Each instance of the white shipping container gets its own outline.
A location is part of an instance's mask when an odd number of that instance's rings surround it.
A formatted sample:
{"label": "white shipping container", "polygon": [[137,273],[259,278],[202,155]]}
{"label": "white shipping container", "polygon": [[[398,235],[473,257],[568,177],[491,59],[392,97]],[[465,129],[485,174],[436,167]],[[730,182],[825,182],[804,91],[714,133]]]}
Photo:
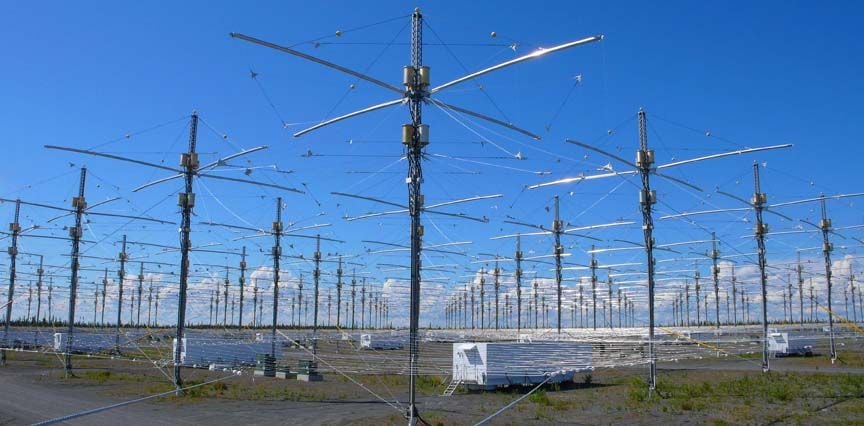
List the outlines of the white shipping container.
{"label": "white shipping container", "polygon": [[394,337],[380,335],[362,334],[360,338],[360,348],[363,349],[388,350],[402,349],[405,345],[405,339],[401,339]]}
{"label": "white shipping container", "polygon": [[803,355],[812,355],[815,343],[815,339],[801,336],[791,336],[787,333],[777,333],[769,333],[768,344],[769,353],[774,356]]}
{"label": "white shipping container", "polygon": [[474,343],[453,343],[453,381],[472,387],[491,389],[499,386],[539,384],[551,376],[549,383],[558,383],[571,380],[577,372],[593,371],[592,356],[592,345],[583,343],[571,342],[537,342],[529,343],[507,342],[478,342]]}

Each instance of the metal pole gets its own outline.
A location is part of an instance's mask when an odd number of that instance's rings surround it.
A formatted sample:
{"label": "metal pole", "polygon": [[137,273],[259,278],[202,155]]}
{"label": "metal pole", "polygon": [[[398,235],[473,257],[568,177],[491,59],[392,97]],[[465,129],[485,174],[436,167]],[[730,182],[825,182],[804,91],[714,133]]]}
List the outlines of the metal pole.
{"label": "metal pole", "polygon": [[243,307],[245,288],[244,290],[245,280],[245,274],[247,266],[246,259],[246,246],[242,247],[240,266],[239,287],[238,326],[238,328],[242,328],[243,324]]}
{"label": "metal pole", "polygon": [[257,278],[253,278],[253,307],[252,312],[253,316],[252,325],[254,327],[258,327],[259,323],[258,310],[258,295]]}
{"label": "metal pole", "polygon": [[[735,273],[735,268],[733,264],[731,267],[731,281],[732,289],[733,319],[733,325],[738,325],[737,308],[737,296],[738,292],[736,286],[737,281]],[[742,306],[742,312],[743,310],[743,304]]]}
{"label": "metal pole", "polygon": [[341,314],[342,306],[341,302],[342,284],[343,269],[342,268],[342,256],[340,255],[338,259],[337,276],[337,299],[336,303],[337,309],[337,320],[336,324],[337,328],[341,328]]}
{"label": "metal pole", "polygon": [[685,295],[686,309],[685,314],[686,322],[686,326],[691,326],[690,313],[691,312],[690,305],[690,294],[689,290],[690,288],[689,281],[685,283]]}
{"label": "metal pole", "polygon": [[64,349],[65,373],[67,377],[71,375],[72,365],[71,357],[73,348],[74,326],[76,301],[78,280],[79,258],[80,241],[82,234],[82,218],[86,205],[84,194],[86,178],[86,167],[82,167],[80,176],[78,197],[73,198],[72,205],[75,209],[75,226],[70,229],[70,235],[72,239],[71,261],[70,293],[68,315],[68,326],[66,344]]}
{"label": "metal pole", "polygon": [[[40,255],[40,264],[37,270],[37,293],[36,316],[36,322],[38,325],[41,320],[41,303],[43,280],[43,275],[44,271],[43,266],[43,257],[44,256]],[[853,307],[854,305],[854,296],[853,298]],[[37,336],[39,331],[37,327]]]}
{"label": "metal pole", "polygon": [[533,310],[534,308],[534,328],[537,329],[538,327],[538,314],[539,310],[538,297],[538,283],[535,278],[533,283],[534,297]]}
{"label": "metal pole", "polygon": [[564,251],[564,248],[561,244],[561,235],[563,232],[563,223],[560,219],[559,212],[559,198],[556,194],[554,198],[555,205],[554,206],[555,220],[553,224],[554,239],[555,245],[555,257],[557,300],[557,332],[561,334],[561,318],[562,296],[562,262],[561,257]]}
{"label": "metal pole", "polygon": [[52,310],[53,302],[52,304],[53,282],[53,277],[49,277],[48,298],[48,319],[51,324],[53,324],[54,320]]}
{"label": "metal pole", "polygon": [[719,277],[720,269],[718,265],[719,252],[717,249],[716,233],[712,232],[712,274],[714,282],[715,304],[715,322],[716,328],[720,329],[720,318],[719,311],[720,313],[719,296]]}
{"label": "metal pole", "polygon": [[320,244],[320,235],[316,235],[316,250],[314,254],[315,268],[313,275],[314,285],[313,322],[313,354],[317,353],[317,339],[318,317],[319,295],[320,264],[321,259]]}
{"label": "metal pole", "polygon": [[766,260],[765,235],[768,231],[768,227],[763,222],[762,211],[763,213],[763,206],[767,201],[767,195],[761,192],[758,163],[754,163],[753,167],[754,171],[754,186],[755,192],[752,200],[756,218],[756,235],[758,250],[758,256],[760,275],[760,279],[762,298],[762,313],[763,343],[762,366],[763,372],[767,372],[769,368],[768,335],[767,290],[767,274],[765,270],[767,265]]}
{"label": "metal pole", "polygon": [[352,269],[351,292],[351,329],[356,329],[355,318],[356,293],[356,269]]}
{"label": "metal pole", "polygon": [[140,265],[140,269],[138,279],[139,280],[138,287],[137,315],[136,320],[136,326],[140,326],[141,306],[143,290],[144,272],[143,265],[145,265],[141,261]]}
{"label": "metal pole", "polygon": [[151,309],[152,305],[153,289],[152,277],[151,276],[148,292],[148,310],[147,323],[148,327],[153,325],[152,320],[152,315]]}
{"label": "metal pole", "polygon": [[[280,275],[281,241],[283,226],[281,219],[282,213],[282,198],[277,196],[276,211],[276,220],[272,226],[272,231],[274,238],[274,245],[272,249],[273,263],[274,272],[273,277],[273,305],[271,331],[271,355],[275,361],[276,353],[276,331],[278,320],[279,285]],[[301,293],[302,291],[302,280],[301,282]]]}
{"label": "metal pole", "polygon": [[115,351],[120,354],[120,338],[122,323],[121,315],[123,296],[123,288],[125,277],[125,263],[127,259],[126,248],[126,243],[127,239],[125,234],[122,238],[121,252],[119,254],[120,268],[118,272],[119,281],[118,296],[118,303],[117,320],[115,338]]}
{"label": "metal pole", "polygon": [[592,312],[593,316],[592,321],[592,326],[593,330],[596,330],[596,323],[597,301],[596,296],[597,274],[596,276],[597,263],[594,252],[594,246],[592,245],[591,261],[590,265],[591,277],[592,299]]}
{"label": "metal pole", "polygon": [[495,300],[495,329],[498,330],[499,328],[499,296],[500,282],[499,278],[500,274],[500,269],[496,260],[494,272],[494,278]]}
{"label": "metal pole", "polygon": [[411,221],[410,229],[411,247],[411,276],[409,326],[409,396],[407,417],[410,426],[416,424],[418,417],[416,402],[416,385],[418,370],[419,349],[418,344],[418,333],[420,308],[421,260],[421,248],[423,233],[420,216],[424,200],[421,190],[423,180],[422,169],[422,153],[429,140],[428,126],[422,123],[422,107],[424,99],[428,96],[429,69],[422,66],[422,15],[418,7],[412,13],[411,44],[411,66],[406,68],[405,85],[411,119],[411,124],[403,127],[403,142],[406,146],[406,157],[408,161],[408,204]]}
{"label": "metal pole", "polygon": [[0,366],[5,366],[7,359],[6,348],[10,347],[8,335],[11,321],[12,308],[16,274],[16,263],[18,251],[17,244],[19,234],[21,229],[19,224],[20,208],[20,200],[16,200],[14,220],[9,227],[12,232],[11,239],[12,245],[7,249],[10,256],[10,260],[9,269],[10,273],[9,286],[7,294],[6,311],[4,327],[4,331],[3,348],[0,352]]}
{"label": "metal pole", "polygon": [[224,303],[223,314],[223,326],[227,325],[228,302],[229,288],[229,269],[226,265],[226,272],[224,284],[224,295],[223,299]]}
{"label": "metal pole", "polygon": [[821,211],[821,217],[820,226],[823,238],[823,251],[825,262],[827,289],[828,316],[829,324],[829,337],[831,361],[833,365],[837,358],[833,325],[832,288],[832,282],[831,253],[833,246],[828,238],[831,231],[831,221],[827,216],[826,202],[823,194],[820,201]]}
{"label": "metal pole", "polygon": [[613,322],[612,289],[613,284],[611,276],[607,276],[608,290],[608,304],[609,308],[608,312],[609,324],[609,328],[612,329],[613,327]]}
{"label": "metal pole", "polygon": [[485,280],[486,272],[484,268],[481,268],[481,273],[479,286],[480,300],[480,328],[483,329],[485,328],[485,317],[484,313],[485,301]]}
{"label": "metal pole", "polygon": [[[695,272],[695,286],[696,308],[696,325],[698,328],[701,324],[700,317],[701,319],[700,306],[700,280],[701,276],[697,268]],[[695,266],[698,268],[698,265]],[[707,318],[707,311],[706,316]]]}
{"label": "metal pole", "polygon": [[521,282],[522,274],[521,263],[522,259],[521,242],[521,237],[517,234],[516,241],[516,246],[515,259],[516,263],[515,276],[516,285],[517,305],[517,332],[521,331],[522,302],[522,293]]}
{"label": "metal pole", "polygon": [[102,281],[103,286],[102,289],[101,317],[100,322],[102,327],[106,326],[105,325],[105,304],[107,291],[108,275],[108,270],[109,269],[105,268],[104,273],[104,277]]}
{"label": "metal pole", "polygon": [[801,264],[800,256],[800,252],[798,252],[797,273],[798,279],[799,301],[799,305],[800,323],[803,327],[804,321],[803,286],[804,281],[803,278],[803,268]]}
{"label": "metal pole", "polygon": [[[181,235],[180,247],[181,251],[180,279],[178,297],[178,306],[174,354],[174,382],[177,396],[181,394],[183,386],[181,374],[181,356],[185,329],[186,315],[187,293],[189,274],[189,252],[191,248],[191,219],[195,202],[195,196],[193,192],[193,180],[199,165],[198,154],[196,153],[198,118],[198,113],[193,111],[190,122],[190,132],[188,146],[188,151],[181,156],[181,165],[183,169],[185,191],[179,195],[178,200],[182,215],[180,231]],[[158,307],[157,309],[157,323],[158,321]]]}
{"label": "metal pole", "polygon": [[655,265],[653,251],[654,247],[652,206],[656,201],[656,192],[650,189],[650,177],[654,160],[654,151],[648,149],[647,128],[646,116],[644,110],[639,110],[638,117],[640,148],[637,152],[636,165],[639,170],[642,184],[640,195],[640,203],[643,220],[644,245],[646,250],[646,264],[648,287],[649,335],[648,349],[649,355],[649,374],[648,383],[649,391],[653,391],[656,387],[656,359],[654,335],[655,321],[655,293],[654,270]]}

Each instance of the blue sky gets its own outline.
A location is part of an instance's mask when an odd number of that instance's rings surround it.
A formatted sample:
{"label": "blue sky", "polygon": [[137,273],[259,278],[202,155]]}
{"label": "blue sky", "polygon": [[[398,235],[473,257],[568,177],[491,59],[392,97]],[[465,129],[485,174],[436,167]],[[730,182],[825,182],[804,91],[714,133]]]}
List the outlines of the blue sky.
{"label": "blue sky", "polygon": [[[774,201],[861,190],[856,161],[864,155],[855,124],[862,92],[859,3],[839,2],[824,6],[802,2],[716,3],[671,2],[645,3],[418,2],[426,19],[424,62],[432,67],[433,82],[439,83],[533,50],[596,34],[604,34],[603,42],[566,51],[487,76],[442,93],[440,99],[518,124],[543,136],[539,142],[459,116],[461,124],[429,105],[424,118],[432,129],[431,158],[425,166],[427,202],[499,193],[504,197],[449,210],[490,218],[488,225],[429,217],[427,244],[472,240],[467,253],[512,253],[512,241],[490,241],[488,237],[520,230],[502,222],[509,216],[548,226],[552,196],[562,196],[562,216],[575,226],[638,219],[636,180],[613,180],[525,192],[525,185],[596,170],[609,160],[563,142],[564,138],[578,139],[631,158],[637,144],[634,115],[641,106],[649,112],[649,141],[662,162],[753,146],[794,143],[794,149],[698,164],[672,173],[707,189],[701,194],[658,181],[662,213],[739,205],[712,192],[715,187],[747,197],[752,193],[751,162],[764,162],[763,188]],[[195,223],[210,221],[267,227],[272,218],[276,195],[285,197],[285,220],[334,224],[321,234],[346,240],[347,244],[324,246],[324,253],[358,254],[375,247],[360,240],[407,241],[407,219],[400,216],[349,223],[341,217],[379,210],[381,206],[332,196],[336,190],[403,202],[405,162],[400,162],[399,126],[409,118],[404,107],[378,112],[295,139],[291,133],[319,120],[391,99],[384,90],[303,60],[228,37],[233,30],[297,48],[398,85],[408,57],[408,17],[415,4],[383,1],[361,7],[355,2],[258,2],[253,5],[222,2],[88,2],[6,3],[0,16],[4,64],[0,76],[4,101],[0,105],[4,152],[10,160],[0,175],[0,196],[66,205],[76,186],[77,166],[90,166],[88,197],[91,203],[113,196],[125,197],[101,210],[176,219],[175,195],[180,186],[169,184],[133,194],[130,189],[164,174],[147,168],[45,150],[45,143],[88,148],[174,165],[186,141],[184,116],[197,109],[203,118],[199,148],[205,161],[262,143],[271,148],[235,165],[275,166],[292,174],[255,169],[249,177],[308,190],[305,196],[208,180],[196,189],[200,199]],[[90,233],[104,243],[87,250],[97,256],[116,257],[119,235],[176,245],[175,227],[133,225],[93,218]],[[739,215],[700,219],[701,225],[718,231],[724,251],[752,252],[752,241],[740,239],[753,227]],[[430,258],[425,264],[459,264],[447,284],[429,283],[426,316],[436,317],[435,305],[479,266],[466,257]],[[794,258],[794,248],[815,246],[816,235],[769,241],[770,259],[779,264]],[[696,227],[658,221],[657,240],[662,243],[706,238]],[[404,299],[404,285],[388,279],[408,276],[369,266],[369,281],[389,292],[396,306]],[[231,249],[241,246],[230,231],[196,224],[195,244],[218,242]],[[864,224],[859,201],[830,204],[836,226]],[[69,247],[23,238],[26,250],[43,252],[60,266]],[[613,239],[641,240],[638,226],[594,234],[600,246],[617,246]],[[190,318],[204,321],[210,280],[197,283]],[[569,241],[573,263],[585,263],[588,240]],[[408,263],[404,254],[363,257],[364,264]],[[549,253],[550,239],[525,240],[526,251]],[[25,223],[42,223],[52,214],[25,208]],[[642,254],[636,251],[601,259],[607,263],[638,261]],[[289,251],[309,257],[313,249],[308,240],[297,240]],[[793,218],[815,218],[811,205],[786,211]],[[308,263],[288,267],[289,280],[310,272]],[[268,248],[270,242],[246,240],[251,251]],[[270,262],[259,252],[249,260],[257,267]],[[199,263],[237,262],[213,256],[199,259]],[[770,217],[775,230],[796,226]],[[101,280],[101,273],[85,272],[85,282]],[[861,249],[852,247],[834,254],[856,256]],[[2,216],[12,218],[11,206],[2,204]],[[539,276],[552,277],[547,267],[537,266]],[[361,31],[345,30],[389,20]],[[319,46],[301,42],[323,37]],[[160,261],[176,262],[170,255],[158,255]],[[325,275],[324,291],[335,279]],[[88,263],[96,269],[116,265]]]}

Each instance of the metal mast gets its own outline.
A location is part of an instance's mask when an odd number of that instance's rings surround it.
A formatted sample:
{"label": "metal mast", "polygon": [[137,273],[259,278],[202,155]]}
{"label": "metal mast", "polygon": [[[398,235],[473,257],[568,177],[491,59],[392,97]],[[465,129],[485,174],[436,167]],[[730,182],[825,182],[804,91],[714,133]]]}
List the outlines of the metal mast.
{"label": "metal mast", "polygon": [[642,188],[640,194],[640,203],[643,220],[644,245],[646,252],[646,266],[648,289],[649,331],[648,351],[649,355],[649,372],[648,383],[649,391],[653,391],[656,387],[656,358],[654,337],[655,319],[655,291],[654,270],[655,264],[653,251],[654,247],[652,206],[656,201],[656,192],[650,189],[650,177],[654,160],[654,151],[648,149],[646,113],[641,108],[638,114],[638,120],[640,148],[637,152],[636,159],[636,166],[641,178]]}
{"label": "metal mast", "polygon": [[495,329],[498,330],[499,328],[499,301],[500,279],[499,281],[500,275],[500,269],[496,260],[494,272],[494,278],[495,300]]}
{"label": "metal mast", "polygon": [[109,269],[105,268],[104,273],[104,277],[102,281],[103,286],[102,289],[101,317],[100,323],[104,328],[105,323],[105,303],[107,290],[108,276],[108,270]]}
{"label": "metal mast", "polygon": [[804,321],[804,315],[803,292],[803,285],[804,281],[803,276],[803,268],[801,264],[800,256],[800,252],[798,252],[797,273],[798,280],[799,302],[800,323],[803,327]]}
{"label": "metal mast", "polygon": [[[188,151],[180,156],[184,182],[184,192],[179,194],[178,203],[181,209],[181,225],[180,229],[181,239],[180,243],[181,253],[180,278],[178,300],[177,325],[175,340],[176,344],[174,350],[174,383],[178,397],[183,386],[181,374],[181,354],[185,328],[188,280],[189,276],[189,252],[191,248],[191,218],[195,202],[195,195],[193,191],[193,180],[199,165],[198,154],[196,153],[198,118],[197,112],[193,112],[191,116],[188,146]],[[158,301],[157,303],[157,323],[158,321]]]}
{"label": "metal mast", "polygon": [[537,329],[538,327],[538,313],[539,309],[538,302],[538,283],[535,278],[533,285],[533,294],[534,298],[533,302],[534,318],[534,328]]}
{"label": "metal mast", "polygon": [[121,316],[123,296],[123,286],[125,278],[125,263],[127,259],[126,248],[126,235],[122,236],[121,251],[118,256],[120,263],[120,268],[118,272],[119,281],[118,296],[118,306],[116,330],[115,341],[115,349],[119,354],[120,350],[120,337],[122,322]]}
{"label": "metal mast", "polygon": [[252,314],[253,312],[252,327],[258,327],[260,320],[258,316],[258,295],[257,278],[253,278],[253,307]]}
{"label": "metal mast", "polygon": [[480,329],[484,329],[486,327],[485,316],[485,280],[486,272],[485,268],[481,268],[480,277],[479,287],[480,301]]}
{"label": "metal mast", "polygon": [[[701,316],[700,309],[700,281],[701,275],[697,268],[694,275],[695,281],[695,288],[696,322],[696,326],[699,327],[700,325],[700,320]],[[706,313],[706,319],[707,317],[707,311]],[[698,268],[698,265],[695,266]]]}
{"label": "metal mast", "polygon": [[243,324],[243,306],[244,296],[245,274],[246,269],[247,265],[246,260],[246,246],[242,246],[240,268],[239,285],[239,300],[238,323],[238,328],[242,328]]}
{"label": "metal mast", "polygon": [[[283,229],[283,225],[281,220],[282,212],[282,198],[277,196],[276,219],[272,226],[272,231],[274,238],[274,245],[272,249],[273,261],[273,284],[274,288],[273,293],[273,305],[271,331],[271,355],[275,360],[276,352],[276,332],[278,316],[279,286],[280,272],[281,244],[281,238]],[[302,292],[302,283],[300,288]]]}
{"label": "metal mast", "polygon": [[420,308],[421,254],[421,241],[423,234],[420,216],[424,198],[421,192],[422,176],[422,151],[429,142],[429,126],[422,124],[422,102],[428,89],[429,79],[429,68],[422,65],[422,13],[417,7],[412,14],[411,31],[411,66],[404,69],[404,81],[407,92],[406,96],[411,118],[411,124],[403,126],[403,142],[406,146],[406,155],[408,162],[408,204],[410,216],[411,260],[410,307],[409,318],[409,397],[407,418],[411,426],[416,424],[418,417],[416,402],[416,385],[418,370],[418,333]]}
{"label": "metal mast", "polygon": [[148,290],[148,310],[147,323],[148,327],[153,325],[151,312],[153,293],[153,287],[152,278],[151,276],[150,283]]}
{"label": "metal mast", "polygon": [[763,343],[762,366],[763,372],[767,372],[769,368],[768,333],[767,304],[767,289],[766,258],[765,235],[768,231],[768,226],[763,223],[763,207],[767,200],[767,194],[761,192],[758,163],[754,163],[753,167],[754,171],[754,186],[755,192],[751,201],[753,205],[756,218],[756,227],[755,232],[756,236],[762,299],[762,313]]}
{"label": "metal mast", "polygon": [[[731,267],[731,275],[732,295],[733,317],[733,325],[738,325],[737,308],[737,296],[738,292],[736,287],[737,279],[735,273],[735,267],[733,264]],[[742,314],[743,312],[743,303],[742,305]]]}
{"label": "metal mast", "polygon": [[229,270],[226,265],[226,273],[224,283],[224,295],[223,299],[224,303],[223,314],[223,326],[227,325],[228,302],[229,288]]}
{"label": "metal mast", "polygon": [[355,329],[356,324],[355,323],[355,316],[356,294],[356,270],[352,270],[351,291],[351,329]]}
{"label": "metal mast", "polygon": [[342,283],[342,277],[343,273],[342,264],[342,256],[339,256],[338,262],[337,273],[337,299],[336,303],[337,309],[337,320],[336,324],[337,328],[341,328],[341,313],[342,307],[341,303]]}
{"label": "metal mast", "polygon": [[366,316],[365,314],[366,310],[366,278],[364,277],[362,282],[361,289],[361,315],[360,328],[363,329],[367,327]]}
{"label": "metal mast", "polygon": [[[10,347],[8,337],[11,320],[12,308],[16,274],[16,260],[18,252],[17,242],[21,228],[19,222],[21,200],[16,200],[14,220],[9,226],[11,233],[11,239],[12,245],[7,249],[10,256],[9,272],[10,270],[9,288],[7,294],[6,311],[4,329],[4,335],[3,348]],[[0,350],[0,365],[6,366],[6,349]]]}
{"label": "metal mast", "polygon": [[137,290],[138,294],[137,309],[136,326],[140,326],[141,306],[143,289],[144,273],[144,265],[142,261],[140,264],[140,269],[138,279],[138,288]]}
{"label": "metal mast", "polygon": [[594,252],[594,246],[592,245],[591,261],[590,265],[591,277],[592,299],[592,312],[593,316],[592,323],[593,330],[596,330],[596,321],[597,317],[596,313],[597,301],[596,297],[597,275],[596,276],[597,263]]}
{"label": "metal mast", "polygon": [[711,255],[712,263],[712,273],[714,282],[715,304],[715,318],[716,328],[720,328],[720,323],[719,314],[720,310],[719,303],[719,275],[720,269],[718,265],[719,252],[717,246],[716,236],[714,232],[712,232],[712,251]]}
{"label": "metal mast", "polygon": [[[44,272],[43,265],[43,257],[44,256],[40,255],[40,262],[39,267],[37,270],[37,293],[36,316],[36,323],[38,324],[40,320],[41,316],[41,301],[43,281],[43,276]],[[854,304],[854,293],[853,294],[853,306]],[[852,290],[854,291],[854,286]],[[37,331],[38,334],[38,328]]]}
{"label": "metal mast", "polygon": [[607,279],[608,289],[608,302],[609,310],[608,314],[609,322],[609,329],[613,328],[613,304],[612,306],[613,296],[612,286],[613,284],[612,277],[608,275]]}
{"label": "metal mast", "polygon": [[71,262],[70,293],[68,315],[68,327],[66,343],[64,350],[65,372],[67,376],[71,375],[72,363],[72,354],[74,330],[74,325],[78,278],[80,241],[82,234],[82,218],[84,211],[87,207],[84,195],[86,178],[86,167],[82,167],[80,175],[78,196],[73,198],[72,205],[75,210],[75,226],[69,230],[72,241]]}
{"label": "metal mast", "polygon": [[515,272],[516,289],[517,299],[517,332],[521,330],[522,302],[522,295],[521,282],[522,274],[521,263],[522,259],[521,242],[521,237],[517,235],[516,240],[516,244],[515,263],[516,261]]}
{"label": "metal mast", "polygon": [[559,198],[556,194],[554,198],[555,204],[554,206],[555,220],[553,224],[553,229],[555,245],[555,265],[557,296],[557,332],[561,334],[562,294],[562,264],[561,257],[564,251],[564,248],[561,244],[561,235],[563,232],[563,223],[560,219],[559,212]]}
{"label": "metal mast", "polygon": [[313,319],[313,354],[317,353],[317,334],[318,322],[319,300],[319,291],[320,269],[321,256],[320,247],[320,235],[316,235],[316,250],[314,254],[315,269],[313,273],[314,288]]}
{"label": "metal mast", "polygon": [[[820,201],[821,213],[821,219],[819,225],[822,232],[823,240],[823,252],[825,261],[825,265],[827,289],[828,317],[829,323],[829,336],[831,361],[833,365],[837,358],[833,325],[833,318],[834,314],[832,304],[832,282],[831,253],[833,246],[828,238],[831,231],[831,221],[827,216],[826,202],[823,194]],[[764,296],[764,288],[763,290],[763,298]]]}

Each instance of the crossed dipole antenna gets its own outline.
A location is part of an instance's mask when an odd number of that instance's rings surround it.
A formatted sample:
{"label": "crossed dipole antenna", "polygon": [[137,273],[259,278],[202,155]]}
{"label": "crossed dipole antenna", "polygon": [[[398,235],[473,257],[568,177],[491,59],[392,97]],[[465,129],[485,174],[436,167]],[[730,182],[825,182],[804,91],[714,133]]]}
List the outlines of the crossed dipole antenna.
{"label": "crossed dipole antenna", "polygon": [[[278,308],[279,286],[281,267],[281,259],[288,256],[282,254],[281,239],[285,237],[316,239],[316,249],[314,257],[316,268],[313,274],[314,282],[314,304],[313,354],[315,354],[317,346],[316,342],[317,332],[319,284],[321,255],[320,250],[320,244],[321,240],[343,243],[345,241],[313,235],[296,234],[300,231],[332,226],[328,223],[308,225],[299,227],[295,226],[285,229],[282,220],[283,201],[279,196],[276,200],[276,217],[269,230],[260,228],[213,222],[202,222],[206,225],[255,232],[255,234],[240,237],[235,240],[270,236],[274,238],[274,244],[270,253],[273,259],[273,308],[271,330],[271,356],[276,359],[276,330],[278,322]],[[302,283],[300,289],[302,295]]]}
{"label": "crossed dipole antenna", "polygon": [[551,227],[533,224],[515,220],[504,220],[505,223],[533,228],[538,231],[518,234],[511,234],[493,237],[491,239],[497,239],[530,236],[552,236],[554,240],[553,254],[547,256],[554,259],[557,309],[557,332],[561,334],[562,322],[562,299],[563,263],[562,259],[571,255],[570,253],[565,253],[565,249],[561,242],[561,236],[572,236],[600,241],[598,238],[584,234],[586,232],[619,226],[632,225],[633,221],[620,221],[608,223],[573,227],[568,227],[566,222],[560,218],[559,197],[554,196],[554,217]]}
{"label": "crossed dipole antenna", "polygon": [[490,122],[535,139],[540,139],[537,135],[512,124],[457,106],[439,100],[433,96],[444,90],[493,72],[555,52],[601,40],[603,36],[592,36],[546,49],[542,49],[466,75],[434,87],[430,85],[430,68],[422,62],[423,44],[423,15],[418,7],[411,15],[411,37],[410,50],[411,64],[403,68],[403,87],[398,87],[367,75],[299,51],[239,33],[230,33],[231,37],[253,43],[308,60],[352,76],[397,94],[398,98],[327,120],[293,134],[298,137],[337,122],[396,105],[407,105],[412,122],[402,126],[402,141],[405,146],[405,155],[408,160],[408,204],[407,208],[411,218],[411,290],[409,324],[409,400],[407,416],[410,425],[414,425],[418,418],[416,403],[416,380],[418,368],[418,349],[417,332],[419,324],[420,265],[421,240],[423,232],[420,215],[424,199],[421,193],[423,153],[429,142],[429,128],[422,120],[422,106],[430,104],[445,110],[450,110]]}
{"label": "crossed dipole antenna", "polygon": [[[268,146],[258,146],[235,153],[206,164],[201,165],[196,151],[198,136],[199,115],[196,111],[190,116],[188,150],[181,155],[179,168],[91,150],[51,145],[46,145],[45,148],[117,160],[173,172],[174,174],[142,185],[132,190],[136,192],[161,183],[182,179],[184,183],[184,192],[178,193],[178,204],[181,209],[180,245],[181,259],[176,338],[176,344],[173,351],[174,375],[174,384],[178,395],[182,393],[183,385],[181,374],[181,357],[185,333],[187,293],[189,274],[189,254],[191,246],[191,220],[195,203],[195,195],[193,191],[194,178],[205,178],[249,184],[303,194],[301,190],[280,185],[230,177],[215,175],[207,172],[215,170],[236,158],[266,149]],[[73,262],[78,260],[76,255]]]}
{"label": "crossed dipole antenna", "polygon": [[[830,242],[830,235],[835,235],[845,239],[845,237],[837,231],[858,228],[862,225],[854,225],[838,228],[834,228],[830,219],[827,215],[826,201],[864,196],[864,193],[839,194],[830,196],[822,195],[812,198],[768,204],[768,195],[761,191],[760,168],[759,163],[753,163],[754,194],[750,200],[719,190],[718,193],[747,205],[747,207],[709,210],[688,212],[664,216],[660,219],[669,219],[753,210],[755,217],[755,227],[753,236],[757,243],[758,266],[760,271],[760,281],[762,297],[762,309],[763,313],[762,322],[763,334],[762,369],[767,372],[770,368],[769,361],[767,303],[767,268],[765,236],[778,236],[817,232],[822,233],[823,241],[821,247],[825,263],[825,276],[827,288],[827,301],[829,313],[829,340],[832,363],[836,360],[837,356],[834,333],[832,307],[832,285],[831,254],[834,245]],[[790,221],[795,221],[785,214],[775,211],[779,208],[810,203],[819,202],[822,214],[818,225],[802,218],[801,222],[815,228],[811,230],[802,229],[798,230],[771,232],[763,219],[763,213],[770,213]]]}
{"label": "crossed dipole antenna", "polygon": [[[0,202],[15,202],[15,217],[10,226],[12,245],[9,249],[10,259],[10,284],[6,309],[6,326],[4,330],[4,344],[6,342],[10,320],[14,289],[16,258],[18,251],[17,243],[20,236],[25,236],[70,241],[72,245],[71,255],[70,294],[68,318],[68,330],[65,339],[65,371],[67,375],[71,374],[72,365],[71,356],[73,348],[76,298],[77,294],[80,248],[80,243],[96,243],[91,241],[83,240],[83,216],[88,215],[111,217],[153,222],[161,224],[172,224],[172,222],[151,218],[111,213],[93,212],[92,208],[117,200],[119,198],[113,198],[88,206],[85,197],[85,188],[87,171],[86,167],[81,167],[78,189],[78,195],[72,199],[72,208],[62,207],[25,201],[0,198]],[[62,211],[63,215],[51,219],[51,221],[70,215],[75,215],[75,226],[69,228],[69,238],[47,235],[28,234],[28,232],[41,228],[37,225],[22,230],[19,221],[19,217],[21,205],[36,207],[56,211]],[[5,363],[5,351],[0,351],[1,362]]]}
{"label": "crossed dipole antenna", "polygon": [[691,165],[704,161],[764,151],[789,148],[792,144],[783,144],[752,148],[747,148],[656,165],[654,151],[648,148],[647,120],[645,111],[641,109],[637,112],[639,147],[636,153],[636,162],[631,162],[617,155],[585,143],[569,140],[569,142],[607,157],[628,168],[627,170],[588,175],[580,175],[527,186],[528,189],[535,189],[607,178],[638,175],[642,181],[639,195],[639,203],[643,221],[644,248],[646,253],[646,264],[648,291],[648,307],[649,339],[648,343],[649,361],[648,388],[651,393],[656,389],[656,364],[657,358],[654,338],[655,334],[655,279],[654,275],[655,261],[654,256],[655,242],[654,238],[653,207],[657,200],[656,191],[652,190],[650,184],[650,176],[656,176],[702,192],[699,187],[683,180],[666,175],[664,170],[687,165]]}

